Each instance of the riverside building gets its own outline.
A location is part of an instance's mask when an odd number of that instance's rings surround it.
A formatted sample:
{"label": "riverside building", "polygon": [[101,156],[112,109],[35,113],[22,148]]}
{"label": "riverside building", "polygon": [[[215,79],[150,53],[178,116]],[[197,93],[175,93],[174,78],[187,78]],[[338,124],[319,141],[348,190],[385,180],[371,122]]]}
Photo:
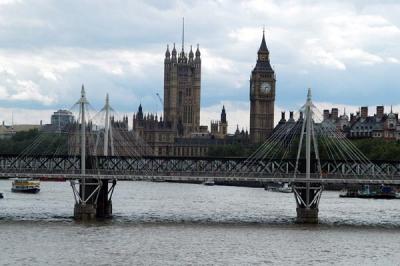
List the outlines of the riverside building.
{"label": "riverside building", "polygon": [[389,140],[400,140],[400,123],[398,113],[394,113],[391,107],[389,114],[384,112],[384,106],[377,106],[375,114],[369,115],[368,107],[364,106],[355,114],[350,114],[350,118],[345,112],[339,116],[337,107],[330,110],[323,110],[323,122],[330,122],[336,125],[337,129],[341,131],[349,138],[381,138]]}

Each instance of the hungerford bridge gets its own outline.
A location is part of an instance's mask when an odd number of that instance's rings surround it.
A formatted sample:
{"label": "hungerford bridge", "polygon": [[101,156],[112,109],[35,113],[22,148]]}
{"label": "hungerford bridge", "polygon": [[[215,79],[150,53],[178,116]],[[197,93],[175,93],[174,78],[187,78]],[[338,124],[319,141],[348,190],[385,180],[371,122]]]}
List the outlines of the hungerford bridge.
{"label": "hungerford bridge", "polygon": [[[70,152],[66,155],[41,155],[32,153],[33,147],[28,147],[21,155],[0,155],[0,177],[26,177],[70,180],[75,200],[74,215],[76,219],[88,220],[96,218],[112,217],[112,196],[117,180],[194,182],[203,182],[207,181],[243,183],[258,182],[262,184],[272,182],[286,182],[291,184],[297,205],[297,221],[303,223],[318,223],[318,208],[324,184],[375,184],[400,185],[400,162],[370,161],[331,124],[316,123],[317,111],[311,100],[311,89],[308,90],[307,101],[300,111],[298,122],[288,123],[275,129],[272,135],[249,158],[171,157],[140,156],[137,151],[139,146],[134,146],[124,151],[123,155],[119,154],[115,147],[121,143],[126,146],[127,141],[121,133],[112,126],[111,119],[113,110],[109,104],[108,95],[101,115],[103,127],[96,125],[96,134],[88,134],[93,122],[87,114],[88,104],[83,86],[81,96],[75,106],[79,107],[79,118],[74,128],[76,132],[69,135],[68,145],[73,147],[74,152]],[[31,146],[40,145],[40,140],[36,140]]]}

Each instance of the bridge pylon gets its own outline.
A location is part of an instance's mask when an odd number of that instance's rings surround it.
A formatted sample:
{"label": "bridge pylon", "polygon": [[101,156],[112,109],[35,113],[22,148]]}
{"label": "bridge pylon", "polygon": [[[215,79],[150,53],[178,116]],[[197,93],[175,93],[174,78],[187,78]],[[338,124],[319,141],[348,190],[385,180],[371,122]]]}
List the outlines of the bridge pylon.
{"label": "bridge pylon", "polygon": [[[312,102],[311,95],[311,89],[308,89],[307,100],[302,109],[303,109],[305,116],[302,126],[300,140],[298,149],[295,169],[294,174],[295,179],[298,173],[305,173],[305,179],[311,179],[311,149],[314,148],[315,162],[317,163],[313,170],[317,173],[318,177],[321,178],[321,166],[318,148],[318,143],[315,135],[313,115],[313,108],[315,107]],[[296,210],[297,214],[297,223],[318,223],[319,202],[322,194],[323,186],[318,183],[305,182],[299,183],[293,183],[293,190],[297,206]],[[303,166],[301,171],[299,171],[299,164],[302,148],[303,140],[305,137],[305,170]]]}
{"label": "bridge pylon", "polygon": [[[92,220],[98,218],[108,218],[112,216],[112,203],[111,199],[116,183],[116,179],[101,179],[92,177],[88,178],[86,176],[86,169],[93,171],[97,168],[97,162],[96,153],[91,156],[86,154],[87,146],[90,141],[87,140],[86,132],[87,128],[90,130],[90,121],[87,121],[86,117],[86,110],[88,103],[85,94],[84,86],[82,86],[81,97],[77,104],[80,106],[80,162],[81,173],[80,177],[74,180],[71,180],[71,184],[75,200],[74,213],[74,218],[78,220]],[[106,103],[104,108],[105,112],[104,145],[103,153],[104,157],[109,155],[108,151],[111,147],[111,155],[114,155],[114,151],[112,137],[112,128],[109,114],[111,109],[108,94],[106,97]],[[95,152],[97,149],[98,138],[96,143]]]}
{"label": "bridge pylon", "polygon": [[87,164],[86,149],[87,142],[86,139],[86,114],[88,102],[86,98],[85,90],[82,84],[81,96],[77,104],[79,105],[80,109],[80,154],[80,158],[81,178],[77,180],[71,180],[71,186],[73,190],[75,200],[74,213],[74,218],[78,220],[90,220],[95,219],[96,215],[96,204],[100,189],[101,185],[100,180],[95,180],[91,179],[89,180],[85,177]]}
{"label": "bridge pylon", "polygon": [[[117,182],[116,179],[107,179],[102,181],[101,188],[100,186],[99,196],[97,200],[97,205],[96,216],[99,218],[112,218],[112,200],[111,200],[113,192]],[[110,105],[108,92],[106,96],[105,105],[101,111],[105,111],[105,124],[103,138],[103,144],[104,142],[103,151],[103,156],[110,156],[108,155],[114,156],[115,154],[114,144],[113,137],[113,129],[111,121],[110,113],[112,109]],[[109,188],[109,183],[111,185]]]}

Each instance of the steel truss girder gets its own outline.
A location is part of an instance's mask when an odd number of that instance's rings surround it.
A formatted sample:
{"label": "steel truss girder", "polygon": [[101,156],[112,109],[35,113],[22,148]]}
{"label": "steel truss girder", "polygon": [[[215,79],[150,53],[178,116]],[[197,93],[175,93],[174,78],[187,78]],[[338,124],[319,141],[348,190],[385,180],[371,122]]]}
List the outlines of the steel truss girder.
{"label": "steel truss girder", "polygon": [[[88,172],[108,174],[130,174],[157,175],[178,175],[223,176],[229,175],[254,176],[275,175],[292,173],[295,168],[295,164],[293,160],[270,159],[258,160],[250,164],[243,158],[174,157],[136,157],[100,156],[92,158],[93,164],[92,169],[88,169]],[[54,155],[28,156],[0,155],[0,172],[55,173],[78,173],[80,169],[80,158],[76,156],[60,156]],[[395,176],[400,175],[400,162],[382,161],[376,161],[371,164],[353,163],[342,161],[321,161],[322,171],[323,175],[352,176],[372,176],[376,175]]]}

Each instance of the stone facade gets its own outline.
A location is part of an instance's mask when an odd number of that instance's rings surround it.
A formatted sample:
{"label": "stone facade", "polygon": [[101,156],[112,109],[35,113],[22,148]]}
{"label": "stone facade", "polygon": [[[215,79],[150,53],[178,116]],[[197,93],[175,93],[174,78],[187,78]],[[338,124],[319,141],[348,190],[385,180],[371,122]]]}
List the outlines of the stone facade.
{"label": "stone facade", "polygon": [[[110,118],[110,128],[112,128],[112,140],[113,138],[112,149],[110,146],[108,153],[109,155],[124,156],[137,156],[137,154],[144,154],[150,150],[147,144],[143,143],[141,138],[139,138],[135,132],[129,130],[128,123],[128,116],[123,116],[122,120],[116,120],[112,115]],[[100,156],[104,155],[104,131],[98,128],[98,126],[89,121],[86,126],[86,139],[87,147],[86,154],[92,156],[96,155]],[[68,138],[67,153],[70,155],[79,155],[81,148],[81,135],[75,132],[80,132],[80,124],[75,121],[68,125],[67,138]]]}
{"label": "stone facade", "polygon": [[[234,134],[228,134],[228,124],[225,106],[222,107],[220,119],[211,121],[210,128],[210,132],[207,126],[200,125],[200,106],[201,84],[201,55],[199,45],[194,53],[191,46],[187,55],[184,49],[184,44],[182,41],[182,49],[178,55],[175,43],[171,52],[167,45],[164,61],[164,117],[153,114],[145,114],[141,104],[133,117],[133,130],[143,142],[148,144],[149,149],[146,149],[146,155],[167,156],[208,156],[209,146],[218,145],[238,144],[249,145],[249,134],[242,130],[242,132],[238,131]],[[265,66],[264,60],[269,57],[262,48],[260,52],[260,70]],[[254,82],[259,86],[261,80],[257,77]],[[274,91],[275,86],[272,82],[271,85]],[[258,68],[254,73],[259,73]]]}
{"label": "stone facade", "polygon": [[180,136],[181,135],[187,136],[194,132],[198,132],[200,124],[200,103],[201,81],[201,62],[199,45],[194,55],[191,47],[188,55],[185,53],[183,43],[182,45],[182,49],[177,58],[177,52],[174,44],[171,55],[168,46],[165,54],[164,65],[164,120],[173,127],[179,129]]}
{"label": "stone facade", "polygon": [[142,106],[140,104],[138,110],[133,116],[133,130],[150,147],[146,151],[145,155],[170,156],[207,156],[210,146],[215,145],[240,144],[248,144],[249,136],[244,130],[238,131],[234,134],[227,134],[227,126],[228,126],[225,107],[223,106],[221,113],[221,119],[218,121],[211,121],[210,133],[207,126],[199,126],[199,131],[190,133],[190,135],[181,134],[182,132],[170,122],[165,121],[163,118],[153,114],[144,114]]}
{"label": "stone facade", "polygon": [[150,150],[145,153],[148,155],[157,155],[174,156],[174,146],[175,138],[179,135],[177,130],[172,123],[164,121],[162,117],[158,118],[157,115],[150,114],[144,115],[141,104],[139,106],[138,111],[133,116],[133,131],[137,133],[144,141],[146,143],[150,146]]}
{"label": "stone facade", "polygon": [[221,118],[218,122],[218,120],[212,120],[210,126],[211,134],[217,138],[223,138],[228,135],[227,130],[228,126],[226,118],[226,113],[225,106],[223,106],[223,108],[221,112]]}
{"label": "stone facade", "polygon": [[384,106],[377,106],[375,115],[370,116],[368,112],[368,107],[361,107],[359,112],[355,114],[350,114],[350,118],[345,114],[338,116],[338,108],[332,108],[331,112],[328,110],[324,110],[323,115],[323,122],[331,122],[335,124],[338,129],[345,133],[348,138],[381,138],[391,140],[400,140],[400,121],[397,113],[393,113],[392,108],[389,114],[384,112]]}
{"label": "stone facade", "polygon": [[255,144],[263,142],[271,133],[274,127],[274,115],[275,93],[275,88],[276,78],[275,73],[270,64],[269,53],[265,40],[265,36],[263,32],[262,41],[258,53],[258,57],[256,65],[251,74],[250,83],[250,134],[251,142]]}

